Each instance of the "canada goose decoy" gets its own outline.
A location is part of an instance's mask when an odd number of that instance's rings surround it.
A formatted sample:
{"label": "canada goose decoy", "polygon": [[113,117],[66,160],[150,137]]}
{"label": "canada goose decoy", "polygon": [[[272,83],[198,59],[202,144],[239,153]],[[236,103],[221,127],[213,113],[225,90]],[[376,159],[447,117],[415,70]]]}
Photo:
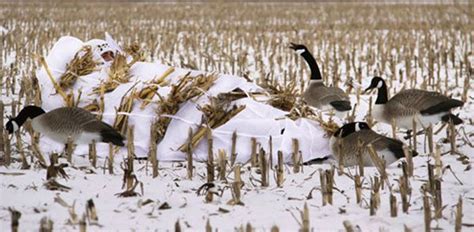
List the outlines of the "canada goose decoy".
{"label": "canada goose decoy", "polygon": [[377,98],[372,112],[375,119],[390,124],[391,124],[393,119],[397,126],[406,129],[411,130],[413,126],[413,118],[415,118],[418,126],[419,125],[426,129],[431,123],[434,124],[440,121],[448,122],[452,121],[454,125],[462,124],[463,120],[449,112],[453,108],[462,106],[465,102],[450,98],[437,92],[414,89],[402,90],[390,99],[388,99],[387,92],[387,87],[385,81],[380,77],[374,77],[371,81],[370,85],[364,92],[376,88],[378,89]]}
{"label": "canada goose decoy", "polygon": [[11,118],[6,124],[6,129],[10,135],[11,134],[16,131],[29,119],[31,119],[31,124],[33,129],[58,142],[65,144],[68,142],[69,136],[74,144],[90,144],[94,140],[98,142],[111,143],[118,146],[124,146],[122,135],[109,125],[97,119],[95,115],[92,114],[88,111],[81,108],[71,107],[64,107],[58,108],[46,113],[42,108],[35,106],[25,106],[15,118]]}
{"label": "canada goose decoy", "polygon": [[303,57],[307,63],[311,71],[311,76],[309,85],[305,91],[303,95],[304,100],[310,105],[319,109],[322,110],[334,109],[335,111],[340,113],[344,113],[352,109],[351,104],[349,97],[342,89],[335,87],[328,87],[324,85],[320,71],[317,63],[310,51],[303,45],[291,43],[290,48]]}
{"label": "canada goose decoy", "polygon": [[[341,154],[343,157],[343,162],[344,166],[353,166],[358,164],[358,154],[362,154],[362,162],[364,166],[374,166],[370,157],[367,145],[371,144],[381,159],[385,160],[385,164],[388,165],[404,157],[403,144],[401,141],[381,135],[371,130],[367,123],[363,122],[352,122],[344,125],[338,129],[330,139],[330,147],[333,153],[335,159],[339,162],[340,156]],[[417,151],[411,151],[413,157],[417,156]],[[359,140],[362,146],[358,146]]]}

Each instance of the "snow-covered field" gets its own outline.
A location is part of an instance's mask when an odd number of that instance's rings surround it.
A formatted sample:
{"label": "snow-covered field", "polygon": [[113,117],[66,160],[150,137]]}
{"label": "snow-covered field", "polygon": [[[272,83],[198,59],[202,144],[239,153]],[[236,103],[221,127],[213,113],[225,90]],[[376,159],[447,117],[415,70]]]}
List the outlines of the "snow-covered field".
{"label": "snow-covered field", "polygon": [[[464,6],[407,6],[331,5],[289,4],[205,5],[118,5],[111,7],[102,4],[84,5],[6,5],[1,6],[0,34],[1,38],[0,65],[1,99],[5,106],[4,122],[11,111],[11,103],[30,101],[28,93],[20,91],[21,84],[36,74],[36,55],[46,55],[60,36],[72,35],[85,40],[102,37],[107,30],[123,45],[137,40],[147,53],[147,61],[184,68],[246,76],[258,83],[260,78],[267,76],[283,81],[292,80],[299,83],[308,76],[306,64],[287,48],[289,42],[305,43],[312,50],[320,65],[327,82],[345,88],[347,80],[352,80],[354,88],[349,92],[356,107],[356,120],[364,120],[368,111],[371,94],[357,96],[357,87],[367,87],[373,75],[378,74],[387,79],[392,97],[399,89],[414,87],[440,91],[457,99],[467,97],[464,107],[455,111],[465,123],[456,127],[456,154],[450,154],[451,145],[445,128],[434,136],[433,143],[440,146],[441,160],[440,171],[442,208],[441,217],[430,221],[431,230],[455,231],[457,203],[462,199],[462,231],[474,230],[474,184],[472,167],[474,156],[474,108],[472,66],[474,59],[472,50],[473,26]],[[408,181],[411,189],[408,212],[403,213],[399,179],[403,174],[400,161],[387,167],[388,185],[379,191],[380,204],[374,215],[370,215],[372,179],[381,175],[376,168],[365,168],[361,190],[361,202],[357,204],[354,176],[358,174],[358,168],[346,168],[340,174],[334,169],[333,203],[324,205],[320,175],[333,167],[329,164],[304,166],[299,173],[294,173],[292,164],[285,164],[283,186],[277,187],[275,169],[270,170],[269,187],[261,187],[261,169],[246,164],[241,169],[241,204],[235,204],[232,187],[235,179],[233,170],[228,167],[225,180],[214,181],[216,193],[211,202],[206,202],[206,193],[200,189],[207,181],[207,164],[195,161],[192,181],[187,178],[186,162],[159,162],[159,177],[153,178],[150,162],[135,160],[134,168],[138,183],[135,197],[118,197],[123,191],[123,156],[115,156],[114,174],[109,174],[104,153],[99,155],[96,168],[92,167],[86,154],[74,156],[72,164],[64,168],[69,178],[57,178],[57,182],[71,189],[64,191],[52,191],[45,188],[47,170],[40,167],[31,153],[29,137],[24,133],[23,146],[30,168],[22,169],[20,153],[12,140],[12,164],[0,166],[0,231],[8,231],[12,220],[11,211],[20,211],[19,231],[37,231],[43,218],[51,219],[55,231],[75,231],[85,227],[90,231],[161,231],[181,229],[187,231],[250,231],[269,231],[277,228],[281,231],[295,231],[306,228],[316,231],[349,231],[348,224],[360,231],[418,231],[426,229],[422,186],[428,182],[428,163],[435,164],[434,157],[429,155],[425,135],[418,136],[416,146],[420,155],[414,159],[414,174]],[[391,126],[378,122],[373,130],[391,136]],[[397,217],[391,217],[390,194],[396,197]],[[95,206],[98,221],[85,209],[90,199]],[[431,213],[434,217],[434,197],[427,194]],[[396,136],[408,145],[411,141],[403,139],[404,133],[398,132]],[[302,220],[306,205],[309,220]],[[67,163],[66,159],[60,158],[58,163]]]}

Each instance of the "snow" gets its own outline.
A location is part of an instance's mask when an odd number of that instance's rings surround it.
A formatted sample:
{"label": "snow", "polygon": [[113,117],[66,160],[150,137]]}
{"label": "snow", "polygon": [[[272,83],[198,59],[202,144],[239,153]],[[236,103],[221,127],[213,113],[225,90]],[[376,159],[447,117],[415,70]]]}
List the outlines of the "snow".
{"label": "snow", "polygon": [[[120,174],[103,174],[101,168],[93,169],[85,159],[75,158],[75,168],[67,168],[70,179],[66,180],[60,179],[59,182],[73,188],[68,192],[50,192],[42,186],[46,170],[42,169],[34,172],[20,170],[16,167],[0,167],[2,195],[0,202],[1,207],[13,207],[23,213],[20,225],[22,231],[36,230],[40,219],[45,216],[54,219],[56,230],[70,230],[75,227],[65,224],[69,217],[68,209],[55,202],[55,197],[60,197],[70,205],[76,202],[75,211],[80,217],[85,211],[86,200],[93,199],[97,210],[100,226],[90,226],[90,230],[172,230],[178,218],[185,231],[203,231],[208,217],[212,225],[218,225],[219,230],[228,231],[249,223],[258,230],[267,230],[274,225],[278,225],[281,231],[295,231],[301,221],[300,212],[306,202],[309,206],[310,222],[313,227],[323,231],[334,231],[343,230],[342,222],[347,219],[364,231],[377,231],[381,228],[400,232],[406,226],[414,231],[423,230],[422,194],[418,190],[427,178],[426,163],[428,157],[416,157],[414,178],[410,180],[412,187],[409,214],[402,213],[399,194],[395,192],[399,206],[397,218],[390,218],[389,191],[387,187],[381,191],[381,205],[375,216],[369,217],[368,200],[370,193],[370,181],[367,177],[377,175],[375,168],[366,168],[362,194],[365,200],[359,205],[355,203],[355,193],[353,181],[348,175],[335,176],[334,204],[323,206],[319,185],[319,169],[329,169],[328,165],[304,167],[304,173],[292,174],[290,166],[285,169],[285,180],[283,188],[277,188],[273,178],[270,178],[270,187],[263,188],[254,180],[260,177],[254,170],[243,169],[242,179],[246,183],[242,190],[242,198],[243,206],[231,206],[226,203],[232,199],[229,189],[225,190],[221,198],[216,196],[212,203],[205,203],[204,197],[196,194],[197,189],[204,183],[201,176],[205,175],[205,164],[196,163],[196,173],[192,181],[186,179],[186,169],[177,163],[168,162],[160,163],[160,176],[156,179],[151,179],[149,165],[143,163],[135,164],[137,178],[144,183],[144,195],[133,198],[119,198],[114,195],[121,192],[122,178]],[[447,206],[443,212],[444,219],[432,222],[433,227],[438,226],[447,230],[454,227],[454,206],[460,195],[464,200],[464,222],[473,222],[474,215],[469,213],[473,210],[473,183],[471,179],[472,172],[455,172],[462,184],[448,171],[443,175],[442,192],[443,203]],[[396,180],[401,174],[401,169],[394,164],[388,169],[390,182],[397,187]],[[465,167],[455,160],[455,156],[445,155],[442,163],[450,163],[453,170],[463,170]],[[8,210],[0,210],[0,225],[4,228],[8,225],[10,216]],[[165,201],[172,208],[164,210],[158,209]],[[18,176],[8,176],[3,173],[23,173]],[[149,199],[154,202],[143,206],[141,204]],[[102,159],[98,163],[100,167],[106,161]],[[234,175],[230,174],[227,180],[232,181]],[[220,212],[220,208],[230,211],[228,213]],[[348,169],[348,173],[355,173],[355,169]],[[221,187],[226,185],[221,181]]]}
{"label": "snow", "polygon": [[8,29],[4,28],[6,27],[0,26],[0,35],[4,35],[8,33],[9,32]]}

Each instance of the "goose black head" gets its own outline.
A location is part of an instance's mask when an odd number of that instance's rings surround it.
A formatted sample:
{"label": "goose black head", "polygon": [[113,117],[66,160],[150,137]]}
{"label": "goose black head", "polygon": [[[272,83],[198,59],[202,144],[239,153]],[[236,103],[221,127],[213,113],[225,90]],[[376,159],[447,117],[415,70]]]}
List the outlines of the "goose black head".
{"label": "goose black head", "polygon": [[342,138],[347,136],[355,132],[357,132],[363,130],[370,130],[370,128],[368,124],[364,122],[351,122],[353,123],[348,123],[339,128],[334,134],[334,137],[337,137]]}
{"label": "goose black head", "polygon": [[25,106],[19,113],[16,117],[9,117],[9,121],[6,123],[5,127],[9,134],[11,134],[19,129],[27,120],[28,119],[33,119],[38,116],[44,114],[45,112],[42,108],[37,106],[29,105],[30,106]]}
{"label": "goose black head", "polygon": [[375,88],[379,89],[383,86],[385,85],[385,81],[380,77],[377,76],[372,78],[371,83],[369,87],[365,89],[364,93],[368,92],[370,90]]}
{"label": "goose black head", "polygon": [[289,48],[294,50],[298,55],[300,55],[305,52],[308,51],[307,47],[304,45],[300,44],[290,43],[290,44]]}
{"label": "goose black head", "polygon": [[5,125],[5,129],[7,130],[8,134],[12,134],[13,133],[19,129],[18,123],[16,122],[14,118],[10,117],[9,118],[8,116],[9,120]]}

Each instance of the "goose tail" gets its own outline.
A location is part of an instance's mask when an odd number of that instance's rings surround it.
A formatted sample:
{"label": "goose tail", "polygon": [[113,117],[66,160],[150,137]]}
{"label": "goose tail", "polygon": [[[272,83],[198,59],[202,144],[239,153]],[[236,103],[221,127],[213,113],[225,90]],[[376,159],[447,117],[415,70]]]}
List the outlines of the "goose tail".
{"label": "goose tail", "polygon": [[352,109],[350,101],[346,101],[343,100],[339,101],[334,101],[330,102],[330,105],[336,109],[338,111],[348,111]]}
{"label": "goose tail", "polygon": [[442,121],[447,123],[451,122],[455,125],[459,125],[459,124],[463,123],[463,120],[461,119],[457,116],[453,114],[450,113],[445,115],[441,118],[442,120]]}
{"label": "goose tail", "polygon": [[302,163],[304,164],[303,165],[307,166],[311,165],[320,164],[331,163],[329,162],[331,158],[330,156],[326,156],[326,157],[319,158],[315,158],[307,161]]}
{"label": "goose tail", "polygon": [[454,108],[463,106],[464,102],[454,99],[449,99],[449,100],[441,102],[442,103],[437,104],[426,109],[420,111],[421,114],[424,115],[430,115],[448,111]]}
{"label": "goose tail", "polygon": [[124,142],[123,141],[124,139],[122,135],[115,130],[111,128],[108,128],[101,131],[101,133],[102,141],[106,143],[111,143],[117,146],[124,146]]}
{"label": "goose tail", "polygon": [[[405,156],[405,154],[403,148],[403,144],[401,141],[390,138],[388,138],[391,142],[388,147],[389,149],[397,159],[404,158]],[[412,157],[414,157],[418,156],[418,152],[415,150],[409,150],[409,153],[410,151]]]}

